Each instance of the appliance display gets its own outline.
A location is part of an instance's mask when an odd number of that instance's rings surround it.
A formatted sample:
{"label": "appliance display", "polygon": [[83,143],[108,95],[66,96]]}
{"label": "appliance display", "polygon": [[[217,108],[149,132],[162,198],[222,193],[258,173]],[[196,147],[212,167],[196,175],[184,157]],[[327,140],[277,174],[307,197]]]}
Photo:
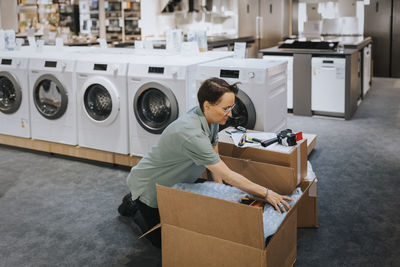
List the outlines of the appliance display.
{"label": "appliance display", "polygon": [[78,145],[77,132],[76,107],[76,100],[75,67],[76,61],[71,54],[52,52],[43,52],[39,53],[35,53],[30,60],[29,65],[29,94],[31,98],[30,115],[31,113],[31,126],[32,138],[36,139],[72,145]]}
{"label": "appliance display", "polygon": [[0,51],[0,134],[29,138],[31,136],[30,131],[30,124],[28,84],[28,63],[29,59],[22,52],[12,51]]}
{"label": "appliance display", "polygon": [[197,56],[167,55],[154,55],[145,57],[140,61],[135,61],[129,65],[128,76],[128,92],[130,136],[130,154],[137,156],[144,156],[158,140],[164,129],[172,122],[192,108],[197,105],[197,92],[195,76],[198,64],[226,57],[230,57],[234,54],[230,52],[208,52]]}
{"label": "appliance display", "polygon": [[312,75],[311,102],[312,111],[316,114],[344,116],[345,110],[345,58],[312,57]]}
{"label": "appliance display", "polygon": [[220,126],[220,130],[229,126],[242,126],[248,129],[269,132],[278,132],[286,128],[287,116],[287,84],[287,63],[283,61],[269,61],[262,59],[239,59],[229,58],[198,65],[197,82],[198,86],[205,80],[211,77],[219,77],[231,84],[238,82],[239,91],[236,97],[234,109],[232,111],[232,116],[224,126]]}
{"label": "appliance display", "polygon": [[291,56],[279,56],[269,55],[265,55],[264,54],[263,59],[270,60],[278,60],[287,61],[287,108],[289,109],[293,109],[293,57]]}
{"label": "appliance display", "polygon": [[79,146],[123,154],[129,154],[128,131],[127,93],[126,86],[127,63],[128,59],[126,56],[104,54],[100,57],[95,54],[80,55],[78,61],[76,71],[77,93],[77,109]]}

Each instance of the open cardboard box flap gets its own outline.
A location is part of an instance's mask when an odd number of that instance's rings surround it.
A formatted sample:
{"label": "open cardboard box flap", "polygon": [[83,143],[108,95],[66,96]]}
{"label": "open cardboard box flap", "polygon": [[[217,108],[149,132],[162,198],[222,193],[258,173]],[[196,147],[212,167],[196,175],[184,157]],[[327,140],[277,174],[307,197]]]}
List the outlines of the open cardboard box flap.
{"label": "open cardboard box flap", "polygon": [[297,179],[295,172],[293,168],[276,165],[248,160],[239,159],[226,156],[221,156],[221,158],[228,167],[232,170],[243,175],[245,177],[253,182],[270,189],[277,193],[286,195],[291,194],[298,184]]}

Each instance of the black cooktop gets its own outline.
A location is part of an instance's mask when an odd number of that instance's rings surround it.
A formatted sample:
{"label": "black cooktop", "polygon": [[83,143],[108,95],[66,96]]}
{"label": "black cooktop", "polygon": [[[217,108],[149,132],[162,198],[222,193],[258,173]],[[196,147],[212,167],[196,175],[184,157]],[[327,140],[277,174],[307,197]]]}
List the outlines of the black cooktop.
{"label": "black cooktop", "polygon": [[319,42],[311,41],[295,41],[291,43],[283,43],[278,46],[278,48],[283,49],[293,49],[312,50],[336,50],[337,46],[338,46],[339,42],[335,42],[317,41]]}

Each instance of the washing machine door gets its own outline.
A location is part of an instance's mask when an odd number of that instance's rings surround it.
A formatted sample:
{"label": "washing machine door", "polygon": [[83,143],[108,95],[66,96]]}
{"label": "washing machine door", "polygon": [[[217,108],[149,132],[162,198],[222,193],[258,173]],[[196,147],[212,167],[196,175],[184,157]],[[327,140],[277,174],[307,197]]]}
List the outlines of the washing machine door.
{"label": "washing machine door", "polygon": [[45,118],[50,120],[54,120],[59,118],[65,114],[68,104],[68,98],[67,91],[58,79],[54,75],[46,74],[41,76],[37,79],[33,88],[33,97],[34,103],[37,109],[41,115]]}
{"label": "washing machine door", "polygon": [[147,131],[154,134],[161,134],[168,125],[178,118],[179,112],[178,103],[174,94],[169,88],[159,83],[154,82],[150,82],[142,85],[135,94],[133,106],[135,116],[139,124]]}
{"label": "washing machine door", "polygon": [[0,112],[7,114],[11,114],[16,112],[19,108],[21,104],[22,98],[22,93],[21,88],[16,79],[11,73],[7,72],[0,72]]}
{"label": "washing machine door", "polygon": [[248,95],[243,91],[240,88],[235,98],[235,106],[232,111],[232,117],[230,117],[224,125],[220,126],[220,130],[232,126],[234,127],[241,126],[245,127],[247,129],[254,129],[256,121],[256,113],[254,105]]}
{"label": "washing machine door", "polygon": [[86,114],[91,121],[98,124],[104,125],[108,125],[113,122],[116,118],[119,112],[120,106],[120,100],[118,92],[116,88],[113,83],[106,79],[102,77],[98,77],[88,81],[83,85],[84,90],[83,93],[83,104]]}

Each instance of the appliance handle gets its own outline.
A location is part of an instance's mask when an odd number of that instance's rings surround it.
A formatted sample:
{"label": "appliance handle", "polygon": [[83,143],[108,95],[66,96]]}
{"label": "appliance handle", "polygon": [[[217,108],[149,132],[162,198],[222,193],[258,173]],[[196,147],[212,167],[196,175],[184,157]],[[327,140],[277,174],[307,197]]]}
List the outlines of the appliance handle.
{"label": "appliance handle", "polygon": [[335,70],[336,69],[335,66],[321,66],[321,69],[331,70]]}

